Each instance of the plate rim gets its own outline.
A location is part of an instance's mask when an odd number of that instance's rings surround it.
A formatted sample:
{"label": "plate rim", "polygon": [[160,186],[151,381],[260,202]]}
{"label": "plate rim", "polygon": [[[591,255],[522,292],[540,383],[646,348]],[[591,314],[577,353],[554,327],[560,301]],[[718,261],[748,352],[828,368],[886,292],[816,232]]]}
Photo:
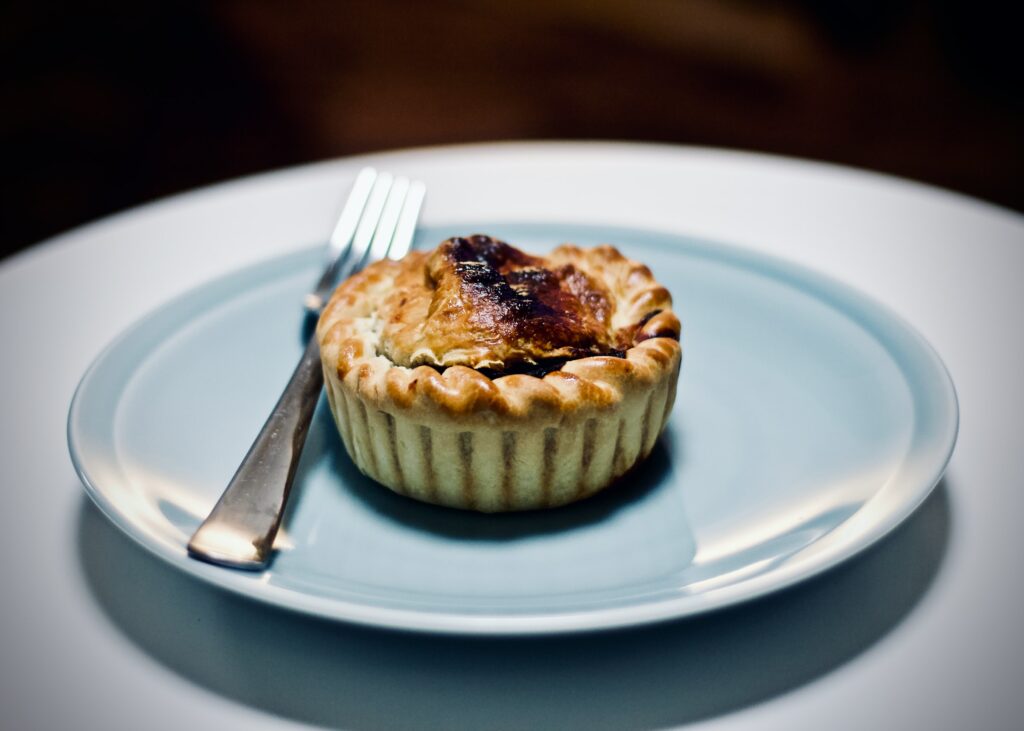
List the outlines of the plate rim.
{"label": "plate rim", "polygon": [[[261,591],[254,592],[253,574],[240,574],[196,561],[151,536],[125,516],[92,478],[76,446],[74,427],[81,408],[81,396],[98,369],[117,347],[156,317],[207,288],[270,267],[284,259],[307,253],[307,249],[297,249],[248,264],[184,290],[148,311],[115,336],[91,362],[76,387],[69,407],[66,429],[71,461],[91,500],[115,526],[145,550],[197,579],[253,600],[324,619],[388,629],[456,635],[514,636],[574,633],[618,629],[696,616],[767,596],[831,570],[876,544],[913,514],[942,478],[954,451],[959,427],[959,404],[954,382],[940,355],[916,327],[894,310],[853,286],[799,262],[732,243],[723,243],[704,236],[639,227],[600,225],[600,229],[639,232],[671,241],[684,239],[709,250],[723,252],[730,261],[738,258],[745,266],[760,265],[774,276],[781,272],[801,284],[837,293],[871,315],[872,320],[889,321],[907,336],[933,369],[945,395],[950,419],[944,431],[945,454],[926,481],[907,491],[901,500],[855,540],[845,540],[804,567],[780,575],[776,570],[717,590],[714,601],[695,602],[692,594],[643,603],[573,612],[507,614],[493,613],[466,614],[380,607],[337,598],[320,597],[281,587],[263,585]],[[487,225],[594,228],[593,223],[496,221]],[[901,372],[905,374],[905,363],[897,361]],[[431,221],[430,228],[447,225]]]}
{"label": "plate rim", "polygon": [[747,148],[608,138],[575,139],[537,138],[444,143],[398,147],[344,156],[332,157],[266,169],[210,182],[140,202],[61,231],[0,259],[0,265],[21,265],[28,260],[75,243],[82,236],[140,214],[182,205],[201,197],[235,191],[244,186],[258,185],[286,175],[299,175],[334,169],[344,165],[375,164],[395,158],[417,159],[455,154],[487,154],[496,151],[514,150],[521,154],[542,154],[553,151],[599,154],[606,152],[671,155],[681,159],[694,155],[764,166],[845,177],[905,194],[913,193],[942,198],[944,203],[968,209],[980,209],[1000,219],[1007,219],[1018,225],[1024,223],[1024,214],[1007,207],[955,189],[897,174],[828,160]]}

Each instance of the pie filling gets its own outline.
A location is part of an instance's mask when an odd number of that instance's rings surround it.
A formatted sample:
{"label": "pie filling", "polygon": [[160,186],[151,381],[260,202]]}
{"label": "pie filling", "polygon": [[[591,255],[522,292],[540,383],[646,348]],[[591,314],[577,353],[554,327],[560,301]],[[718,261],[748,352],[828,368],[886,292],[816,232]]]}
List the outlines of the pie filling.
{"label": "pie filling", "polygon": [[490,377],[522,373],[541,376],[558,369],[569,360],[593,356],[624,357],[645,323],[661,311],[655,308],[631,325],[612,327],[617,303],[605,281],[576,263],[532,256],[487,235],[450,238],[424,258],[422,267],[411,267],[400,273],[377,311],[381,327],[377,350],[398,366],[428,365],[440,369],[456,365],[471,367]]}

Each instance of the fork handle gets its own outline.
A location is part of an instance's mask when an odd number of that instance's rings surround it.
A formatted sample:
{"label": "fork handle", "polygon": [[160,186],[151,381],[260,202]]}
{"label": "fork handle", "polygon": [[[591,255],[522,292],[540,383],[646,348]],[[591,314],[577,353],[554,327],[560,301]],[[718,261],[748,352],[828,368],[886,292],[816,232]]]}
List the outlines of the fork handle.
{"label": "fork handle", "polygon": [[213,563],[241,569],[260,570],[270,561],[273,542],[281,522],[283,511],[323,383],[323,375],[318,342],[315,336],[310,338],[302,357],[277,403],[215,507],[190,540],[187,548],[192,556]]}

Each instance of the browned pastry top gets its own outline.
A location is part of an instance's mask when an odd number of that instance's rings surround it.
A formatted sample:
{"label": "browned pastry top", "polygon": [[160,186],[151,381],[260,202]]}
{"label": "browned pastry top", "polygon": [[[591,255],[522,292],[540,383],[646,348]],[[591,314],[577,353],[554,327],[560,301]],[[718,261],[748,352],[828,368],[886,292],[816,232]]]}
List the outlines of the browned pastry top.
{"label": "browned pastry top", "polygon": [[[521,372],[565,360],[602,355],[620,356],[641,339],[663,336],[678,338],[680,325],[670,311],[671,301],[667,291],[655,283],[646,267],[630,262],[609,246],[587,250],[563,245],[546,257],[532,256],[487,235],[449,238],[430,253],[413,252],[397,265],[391,290],[378,302],[376,313],[380,323],[379,352],[396,365],[464,366],[501,373]],[[622,301],[637,292],[642,295],[642,312],[637,312],[637,301]]]}
{"label": "browned pastry top", "polygon": [[321,316],[317,330],[324,366],[374,413],[400,413],[413,422],[461,429],[511,420],[547,428],[562,424],[565,419],[601,414],[664,379],[676,377],[681,360],[680,325],[671,308],[671,297],[644,265],[625,257],[610,245],[586,248],[562,244],[545,257],[531,256],[488,236],[448,239],[432,252],[412,252],[400,261],[384,260],[373,264],[339,285]]}

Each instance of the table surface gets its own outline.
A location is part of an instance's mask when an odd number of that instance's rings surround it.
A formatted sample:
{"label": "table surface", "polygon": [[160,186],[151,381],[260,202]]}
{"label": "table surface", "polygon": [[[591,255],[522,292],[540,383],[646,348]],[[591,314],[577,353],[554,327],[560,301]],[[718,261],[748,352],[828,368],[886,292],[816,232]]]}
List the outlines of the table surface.
{"label": "table surface", "polygon": [[[190,193],[77,229],[0,263],[0,405],[0,489],[4,489],[6,525],[0,539],[5,587],[0,632],[0,720],[4,728],[283,728],[309,725],[346,728],[660,728],[692,723],[713,728],[1009,728],[1024,712],[1024,643],[1018,519],[1024,512],[1024,458],[1017,415],[1024,412],[1024,336],[1016,319],[1024,307],[1024,218],[994,206],[904,181],[818,164],[724,151],[652,146],[553,143],[476,146],[401,152],[306,166]],[[321,239],[337,209],[340,181],[366,161],[424,178],[432,192],[423,216],[430,223],[532,216],[531,207],[561,192],[560,182],[582,170],[610,177],[601,224],[633,225],[639,216],[653,228],[716,239],[785,257],[839,278],[895,309],[931,341],[950,368],[961,402],[959,443],[945,477],[919,511],[878,545],[816,579],[762,600],[699,618],[628,631],[530,639],[453,638],[374,630],[317,620],[251,602],[184,576],[123,537],[86,499],[66,453],[67,404],[82,373],[101,348],[141,314],[198,283]],[[526,194],[506,188],[499,171],[526,165],[536,172],[537,187]],[[596,203],[563,195],[562,221],[580,220]],[[629,215],[621,214],[623,195],[631,195]]]}

